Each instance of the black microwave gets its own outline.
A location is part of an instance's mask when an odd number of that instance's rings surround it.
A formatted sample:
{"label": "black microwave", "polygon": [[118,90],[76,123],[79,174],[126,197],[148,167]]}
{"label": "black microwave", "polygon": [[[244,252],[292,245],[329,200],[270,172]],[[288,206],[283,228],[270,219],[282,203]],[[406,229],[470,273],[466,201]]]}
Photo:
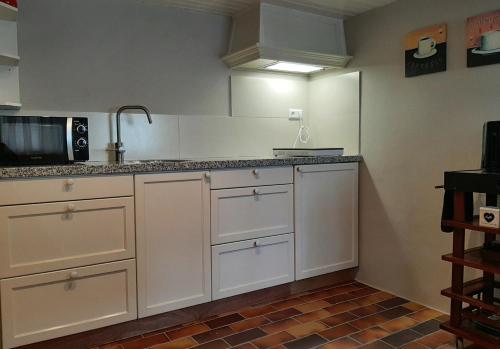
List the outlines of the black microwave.
{"label": "black microwave", "polygon": [[34,165],[66,164],[89,159],[88,118],[28,116],[0,116],[0,166]]}

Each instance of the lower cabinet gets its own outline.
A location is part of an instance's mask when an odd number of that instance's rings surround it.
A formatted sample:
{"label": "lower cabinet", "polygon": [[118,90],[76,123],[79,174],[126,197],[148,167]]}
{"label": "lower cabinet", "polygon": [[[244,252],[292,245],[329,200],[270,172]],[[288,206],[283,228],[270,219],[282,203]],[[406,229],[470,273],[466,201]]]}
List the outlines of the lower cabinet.
{"label": "lower cabinet", "polygon": [[0,280],[3,348],[6,349],[102,327],[126,321],[137,319],[135,260],[128,260],[72,269]]}
{"label": "lower cabinet", "polygon": [[139,175],[135,176],[136,204],[136,225],[138,284],[138,305],[139,317],[144,317],[211,301],[210,246],[210,196],[208,180],[204,172],[186,172],[163,174]]}
{"label": "lower cabinet", "polygon": [[212,247],[212,264],[213,300],[218,299],[294,281],[294,234],[284,234],[275,236],[218,245]]}
{"label": "lower cabinet", "polygon": [[295,168],[295,224],[296,246],[296,279],[298,280],[358,266],[358,163],[340,163],[336,164],[304,165]]}

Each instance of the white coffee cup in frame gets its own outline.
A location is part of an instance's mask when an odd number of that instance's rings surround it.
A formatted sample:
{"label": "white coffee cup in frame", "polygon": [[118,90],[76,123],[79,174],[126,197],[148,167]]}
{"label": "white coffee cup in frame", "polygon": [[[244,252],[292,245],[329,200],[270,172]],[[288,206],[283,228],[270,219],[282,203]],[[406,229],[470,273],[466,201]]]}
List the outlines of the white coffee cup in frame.
{"label": "white coffee cup in frame", "polygon": [[436,41],[430,36],[425,36],[427,37],[422,37],[419,39],[418,46],[418,55],[420,56],[424,56],[428,55],[432,52],[436,45]]}
{"label": "white coffee cup in frame", "polygon": [[481,39],[481,45],[480,49],[483,51],[491,51],[500,49],[500,30],[493,30],[495,31],[490,31],[482,34]]}

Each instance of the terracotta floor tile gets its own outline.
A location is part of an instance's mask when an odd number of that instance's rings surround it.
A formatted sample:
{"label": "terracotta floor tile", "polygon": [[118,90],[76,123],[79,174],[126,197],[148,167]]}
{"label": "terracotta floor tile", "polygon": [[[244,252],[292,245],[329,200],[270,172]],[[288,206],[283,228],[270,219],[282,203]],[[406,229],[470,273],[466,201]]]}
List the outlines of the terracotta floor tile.
{"label": "terracotta floor tile", "polygon": [[315,311],[314,311],[301,315],[295,317],[296,320],[300,322],[305,323],[315,321],[326,318],[331,316],[331,313],[327,311],[324,309],[320,309]]}
{"label": "terracotta floor tile", "polygon": [[378,341],[359,347],[359,349],[393,349],[393,347],[381,341]]}
{"label": "terracotta floor tile", "polygon": [[386,330],[380,327],[376,326],[371,328],[370,328],[360,332],[352,334],[351,337],[357,341],[364,344],[372,342],[390,335],[390,333]]}
{"label": "terracotta floor tile", "polygon": [[378,315],[380,315],[388,319],[389,320],[393,319],[398,318],[405,315],[411,314],[412,312],[406,308],[405,308],[401,306],[397,306],[399,307],[392,308],[378,313]]}
{"label": "terracotta floor tile", "polygon": [[193,349],[225,349],[229,348],[229,345],[224,341],[220,339],[210,342],[193,347]]}
{"label": "terracotta floor tile", "polygon": [[294,308],[288,308],[276,312],[270,313],[265,315],[266,317],[267,318],[273,322],[279,321],[288,318],[292,317],[296,315],[302,314],[302,312]]}
{"label": "terracotta floor tile", "polygon": [[365,297],[355,299],[354,301],[358,304],[363,306],[381,302],[387,300],[394,298],[396,298],[397,297],[393,295],[385,292],[378,292]]}
{"label": "terracotta floor tile", "polygon": [[156,345],[155,345],[150,349],[185,349],[190,347],[195,346],[198,344],[195,340],[190,337],[185,337],[174,341]]}
{"label": "terracotta floor tile", "polygon": [[191,325],[177,329],[166,332],[166,335],[172,340],[178,339],[179,338],[191,336],[196,334],[210,330],[210,329],[207,325],[203,324],[193,324],[195,325]]}
{"label": "terracotta floor tile", "polygon": [[257,316],[259,317],[255,317],[231,324],[232,325],[228,326],[236,332],[239,332],[247,330],[252,328],[259,327],[266,324],[270,323],[270,320],[263,316]]}
{"label": "terracotta floor tile", "polygon": [[455,336],[450,333],[440,330],[438,331],[433,333],[418,340],[417,342],[426,346],[430,348],[437,348],[442,345],[454,342],[455,340]]}
{"label": "terracotta floor tile", "polygon": [[298,298],[291,298],[293,299],[289,299],[281,301],[274,303],[270,304],[274,307],[279,310],[284,309],[298,305],[304,303],[304,302],[302,299]]}
{"label": "terracotta floor tile", "polygon": [[122,349],[124,348],[120,345],[122,344],[107,344],[109,345],[105,345],[98,348],[96,349]]}
{"label": "terracotta floor tile", "polygon": [[362,317],[366,316],[371,315],[378,312],[382,311],[386,308],[383,308],[374,304],[366,306],[365,306],[349,311],[357,316]]}
{"label": "terracotta floor tile", "polygon": [[441,323],[442,323],[446,322],[450,320],[450,316],[445,314],[442,315],[436,318],[435,319]]}
{"label": "terracotta floor tile", "polygon": [[440,329],[440,322],[435,319],[434,319],[419,324],[411,329],[415,331],[420,333],[424,335],[427,335],[437,331]]}
{"label": "terracotta floor tile", "polygon": [[361,345],[359,343],[349,338],[342,338],[335,341],[329,343],[320,347],[320,349],[352,349],[357,348]]}
{"label": "terracotta floor tile", "polygon": [[[416,342],[411,342],[401,347],[401,349],[427,349],[429,348],[425,346]],[[454,349],[456,349],[455,347]]]}
{"label": "terracotta floor tile", "polygon": [[350,284],[346,285],[343,285],[329,289],[328,291],[331,296],[332,296],[344,293],[353,292],[360,291],[358,290],[364,289],[364,287],[355,285],[356,284]]}
{"label": "terracotta floor tile", "polygon": [[258,339],[252,342],[257,348],[261,349],[265,349],[277,346],[277,345],[291,341],[295,339],[295,337],[288,333],[284,331],[264,337]]}
{"label": "terracotta floor tile", "polygon": [[206,321],[205,324],[209,327],[213,329],[224,326],[240,321],[244,319],[244,317],[237,313],[232,314],[221,317],[219,317],[209,321]]}
{"label": "terracotta floor tile", "polygon": [[213,341],[217,339],[222,338],[234,333],[235,331],[228,326],[224,326],[226,327],[222,327],[201,333],[199,334],[193,335],[193,338],[200,344],[201,344]]}
{"label": "terracotta floor tile", "polygon": [[442,313],[432,309],[425,309],[409,315],[408,316],[418,321],[419,322],[423,322],[439,317],[444,314],[442,314]]}
{"label": "terracotta floor tile", "polygon": [[340,314],[339,314],[320,320],[324,323],[330,327],[336,326],[344,323],[348,322],[357,318],[357,316],[349,312],[345,312]]}
{"label": "terracotta floor tile", "polygon": [[331,294],[327,291],[329,290],[322,290],[322,291],[310,293],[299,297],[301,299],[305,302],[311,302],[313,301],[318,300],[329,297],[330,295]]}
{"label": "terracotta floor tile", "polygon": [[319,335],[329,340],[330,341],[343,337],[355,332],[358,332],[359,330],[348,324],[343,324],[338,326],[337,326],[326,330],[321,332],[319,332]]}
{"label": "terracotta floor tile", "polygon": [[389,308],[391,308],[396,307],[409,302],[408,300],[399,297],[395,297],[378,303],[376,304],[378,305],[388,309]]}
{"label": "terracotta floor tile", "polygon": [[422,305],[412,302],[408,302],[410,303],[403,304],[402,306],[413,312],[415,312],[421,310],[426,309],[426,307]]}
{"label": "terracotta floor tile", "polygon": [[307,349],[316,347],[326,342],[326,340],[316,334],[314,334],[294,341],[289,342],[283,345],[288,349]]}
{"label": "terracotta floor tile", "polygon": [[307,313],[315,310],[322,309],[326,307],[331,306],[331,304],[323,300],[313,301],[315,302],[306,303],[294,306],[294,308],[303,313]]}
{"label": "terracotta floor tile", "polygon": [[404,316],[384,323],[380,325],[380,327],[392,333],[400,331],[406,329],[411,328],[418,324],[419,323],[415,320],[405,316]]}
{"label": "terracotta floor tile", "polygon": [[343,293],[345,294],[340,294],[329,297],[324,299],[326,301],[332,304],[335,304],[358,298],[357,296],[347,293]]}
{"label": "terracotta floor tile", "polygon": [[361,297],[365,296],[379,292],[379,290],[371,288],[372,287],[366,287],[368,288],[364,288],[353,291],[350,291],[349,293],[357,297]]}
{"label": "terracotta floor tile", "polygon": [[266,325],[265,325],[261,327],[266,333],[270,334],[280,332],[288,329],[289,328],[300,324],[301,323],[293,319],[285,319],[280,321]]}
{"label": "terracotta floor tile", "polygon": [[382,339],[385,342],[395,347],[400,347],[421,337],[421,334],[411,330],[412,329],[408,329],[393,334]]}
{"label": "terracotta floor tile", "polygon": [[351,325],[361,330],[381,324],[387,321],[387,319],[377,314],[375,314],[362,318],[360,318],[350,322]]}
{"label": "terracotta floor tile", "polygon": [[236,347],[231,348],[233,349],[256,349],[256,348],[253,344],[249,343],[245,343],[243,344],[242,344]]}
{"label": "terracotta floor tile", "polygon": [[247,318],[249,318],[259,316],[270,313],[275,311],[277,310],[273,307],[269,305],[262,305],[264,306],[260,306],[249,308],[247,308],[239,312],[240,314],[241,315]]}
{"label": "terracotta floor tile", "polygon": [[254,328],[243,332],[240,332],[224,338],[224,340],[232,346],[236,346],[243,343],[252,341],[258,338],[266,336],[265,332],[258,328]]}
{"label": "terracotta floor tile", "polygon": [[125,349],[141,349],[148,348],[154,345],[162,343],[168,342],[168,338],[163,334],[159,334],[145,338],[141,338],[133,340],[129,342],[122,343],[122,347]]}
{"label": "terracotta floor tile", "polygon": [[320,322],[311,322],[309,323],[302,324],[288,328],[286,331],[287,332],[297,338],[307,336],[324,330],[328,327],[326,325]]}
{"label": "terracotta floor tile", "polygon": [[333,315],[345,312],[350,311],[359,307],[360,306],[355,303],[350,301],[342,303],[341,303],[327,307],[324,309],[328,311]]}

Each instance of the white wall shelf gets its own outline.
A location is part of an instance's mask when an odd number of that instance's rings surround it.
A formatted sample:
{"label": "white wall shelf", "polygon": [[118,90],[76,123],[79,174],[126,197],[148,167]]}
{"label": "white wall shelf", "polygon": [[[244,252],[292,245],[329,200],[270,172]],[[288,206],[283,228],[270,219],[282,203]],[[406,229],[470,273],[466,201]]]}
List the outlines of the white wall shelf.
{"label": "white wall shelf", "polygon": [[22,107],[21,103],[11,102],[0,102],[0,110],[18,110]]}
{"label": "white wall shelf", "polygon": [[0,53],[0,65],[17,66],[18,66],[20,59],[20,57],[16,55],[7,54],[3,53]]}
{"label": "white wall shelf", "polygon": [[18,9],[2,2],[0,2],[0,20],[12,21],[16,21],[17,19]]}

